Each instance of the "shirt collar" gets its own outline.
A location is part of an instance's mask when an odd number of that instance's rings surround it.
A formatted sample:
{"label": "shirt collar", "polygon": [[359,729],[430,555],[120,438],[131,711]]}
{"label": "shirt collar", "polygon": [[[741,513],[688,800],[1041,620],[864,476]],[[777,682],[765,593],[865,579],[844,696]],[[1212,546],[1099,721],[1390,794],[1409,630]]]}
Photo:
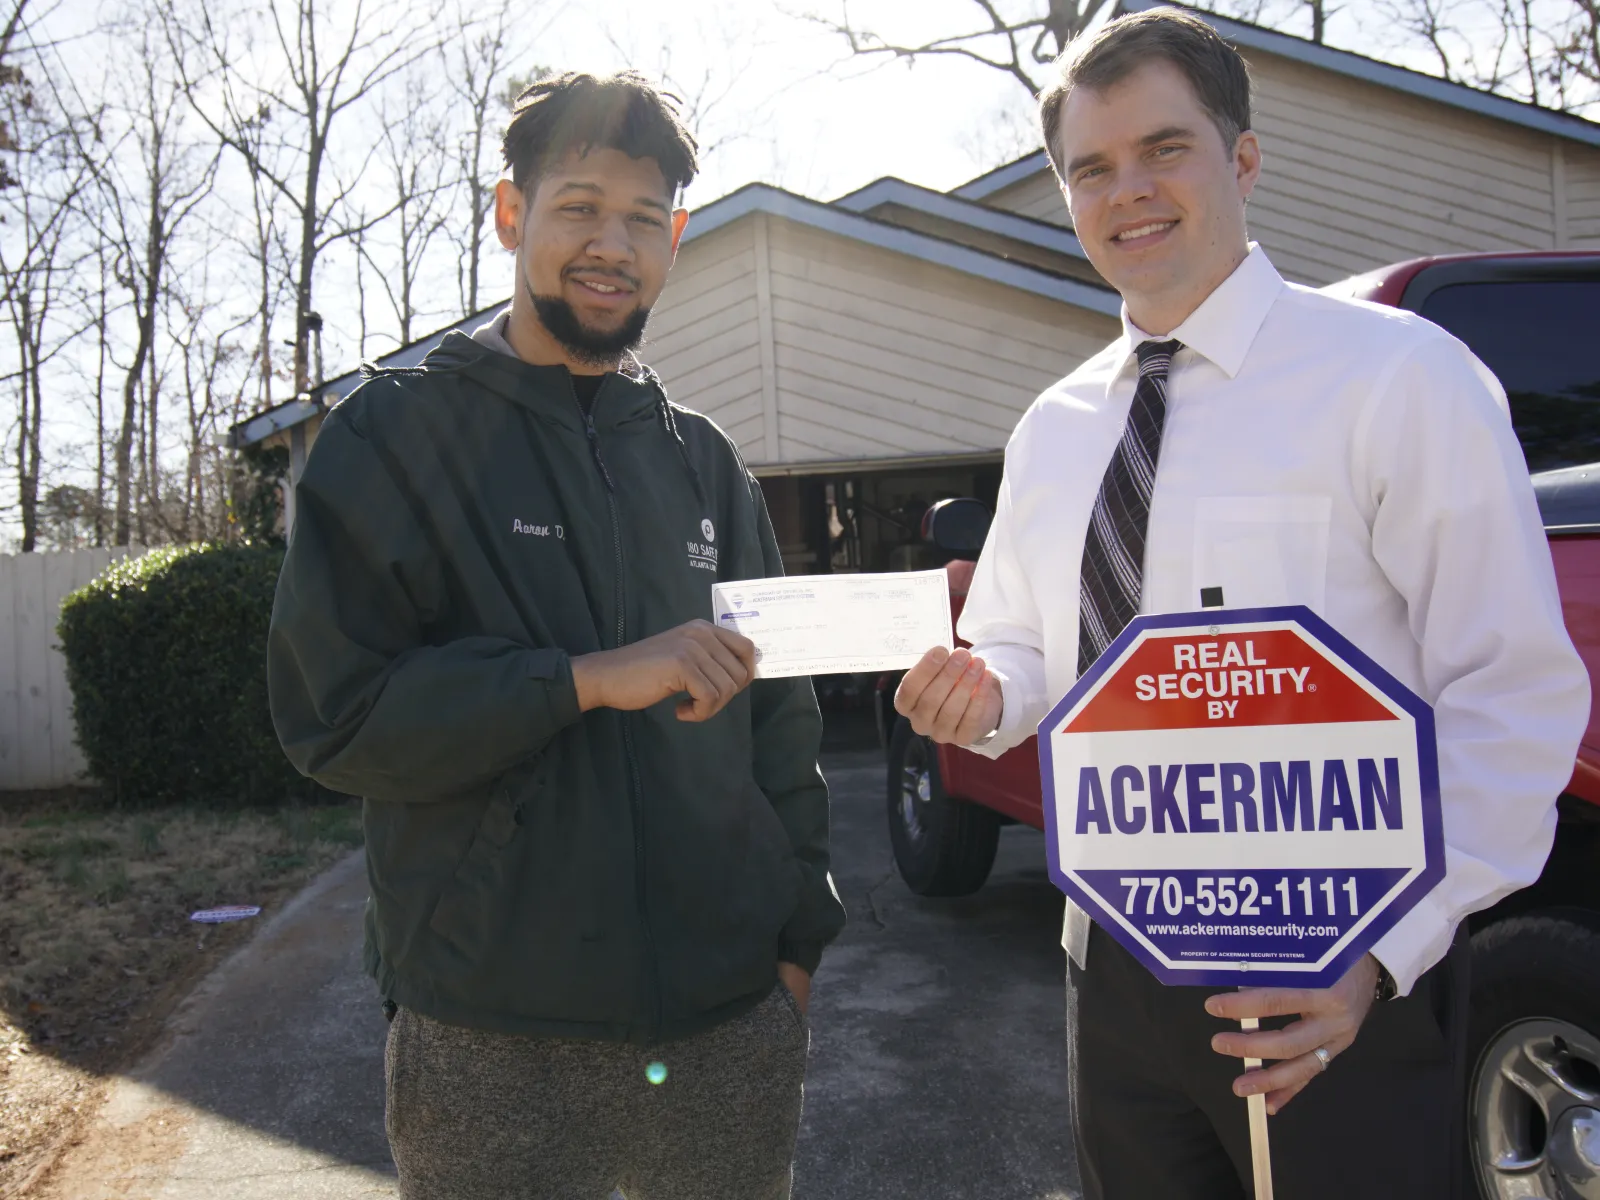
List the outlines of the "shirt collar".
{"label": "shirt collar", "polygon": [[[1259,245],[1252,242],[1246,258],[1169,336],[1218,366],[1230,379],[1236,376],[1270,309],[1286,285]],[[1164,340],[1141,330],[1131,320],[1125,303],[1122,308],[1122,320],[1129,358],[1141,341]]]}

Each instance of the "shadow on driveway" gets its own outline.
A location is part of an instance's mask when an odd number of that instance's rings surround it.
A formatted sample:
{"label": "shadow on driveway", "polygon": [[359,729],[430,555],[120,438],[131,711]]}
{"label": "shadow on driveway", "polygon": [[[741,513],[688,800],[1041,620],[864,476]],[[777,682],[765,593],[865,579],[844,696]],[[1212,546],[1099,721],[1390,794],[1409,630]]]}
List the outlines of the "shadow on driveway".
{"label": "shadow on driveway", "polygon": [[[1006,828],[991,883],[974,897],[930,902],[911,895],[894,873],[884,816],[884,766],[876,751],[831,752],[823,761],[833,792],[835,877],[851,923],[823,961],[812,1000],[813,1045],[796,1174],[796,1200],[866,1200],[919,1197],[971,1200],[1065,1200],[1076,1193],[1066,1106],[1059,895],[1045,877],[1042,836],[1024,828]],[[359,854],[329,871],[285,909],[186,1003],[162,1048],[130,1077],[119,1081],[88,1139],[66,1162],[46,1196],[178,1200],[335,1200],[396,1195],[383,1127],[382,1045],[386,1030],[371,983],[360,971],[360,924],[366,886]]]}

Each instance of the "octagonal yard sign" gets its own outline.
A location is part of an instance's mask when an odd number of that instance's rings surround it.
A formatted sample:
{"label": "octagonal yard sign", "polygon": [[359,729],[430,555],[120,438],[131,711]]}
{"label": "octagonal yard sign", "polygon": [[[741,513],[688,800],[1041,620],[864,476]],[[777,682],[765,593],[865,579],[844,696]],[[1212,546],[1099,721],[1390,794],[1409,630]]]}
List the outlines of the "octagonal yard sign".
{"label": "octagonal yard sign", "polygon": [[1051,879],[1166,984],[1329,986],[1444,877],[1444,853],[1432,708],[1308,609],[1297,606],[1137,617],[1042,722],[1038,729]]}

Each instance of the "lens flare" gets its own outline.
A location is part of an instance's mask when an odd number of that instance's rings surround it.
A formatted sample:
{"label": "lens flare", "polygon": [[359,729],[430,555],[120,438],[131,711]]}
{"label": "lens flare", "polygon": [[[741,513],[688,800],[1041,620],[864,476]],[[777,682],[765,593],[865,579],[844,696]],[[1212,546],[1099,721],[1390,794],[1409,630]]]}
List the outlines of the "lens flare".
{"label": "lens flare", "polygon": [[645,1072],[647,1080],[654,1085],[660,1085],[667,1079],[668,1071],[664,1063],[658,1061],[650,1063]]}

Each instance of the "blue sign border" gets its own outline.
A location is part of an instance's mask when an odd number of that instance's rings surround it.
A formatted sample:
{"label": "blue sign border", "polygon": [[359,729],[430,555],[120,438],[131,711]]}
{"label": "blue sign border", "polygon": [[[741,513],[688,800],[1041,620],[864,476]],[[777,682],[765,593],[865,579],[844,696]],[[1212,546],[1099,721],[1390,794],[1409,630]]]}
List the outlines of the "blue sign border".
{"label": "blue sign border", "polygon": [[[1432,707],[1307,607],[1297,605],[1247,609],[1213,609],[1136,617],[1038,725],[1038,739],[1049,874],[1053,882],[1166,985],[1325,987],[1334,983],[1445,877],[1445,860],[1435,724]],[[1416,721],[1425,860],[1424,870],[1329,963],[1317,972],[1275,970],[1271,966],[1182,970],[1169,968],[1132,936],[1101,902],[1099,897],[1076,884],[1063,871],[1060,860],[1051,733],[1111,668],[1136,639],[1147,631],[1198,626],[1222,627],[1291,621],[1300,625]]]}

